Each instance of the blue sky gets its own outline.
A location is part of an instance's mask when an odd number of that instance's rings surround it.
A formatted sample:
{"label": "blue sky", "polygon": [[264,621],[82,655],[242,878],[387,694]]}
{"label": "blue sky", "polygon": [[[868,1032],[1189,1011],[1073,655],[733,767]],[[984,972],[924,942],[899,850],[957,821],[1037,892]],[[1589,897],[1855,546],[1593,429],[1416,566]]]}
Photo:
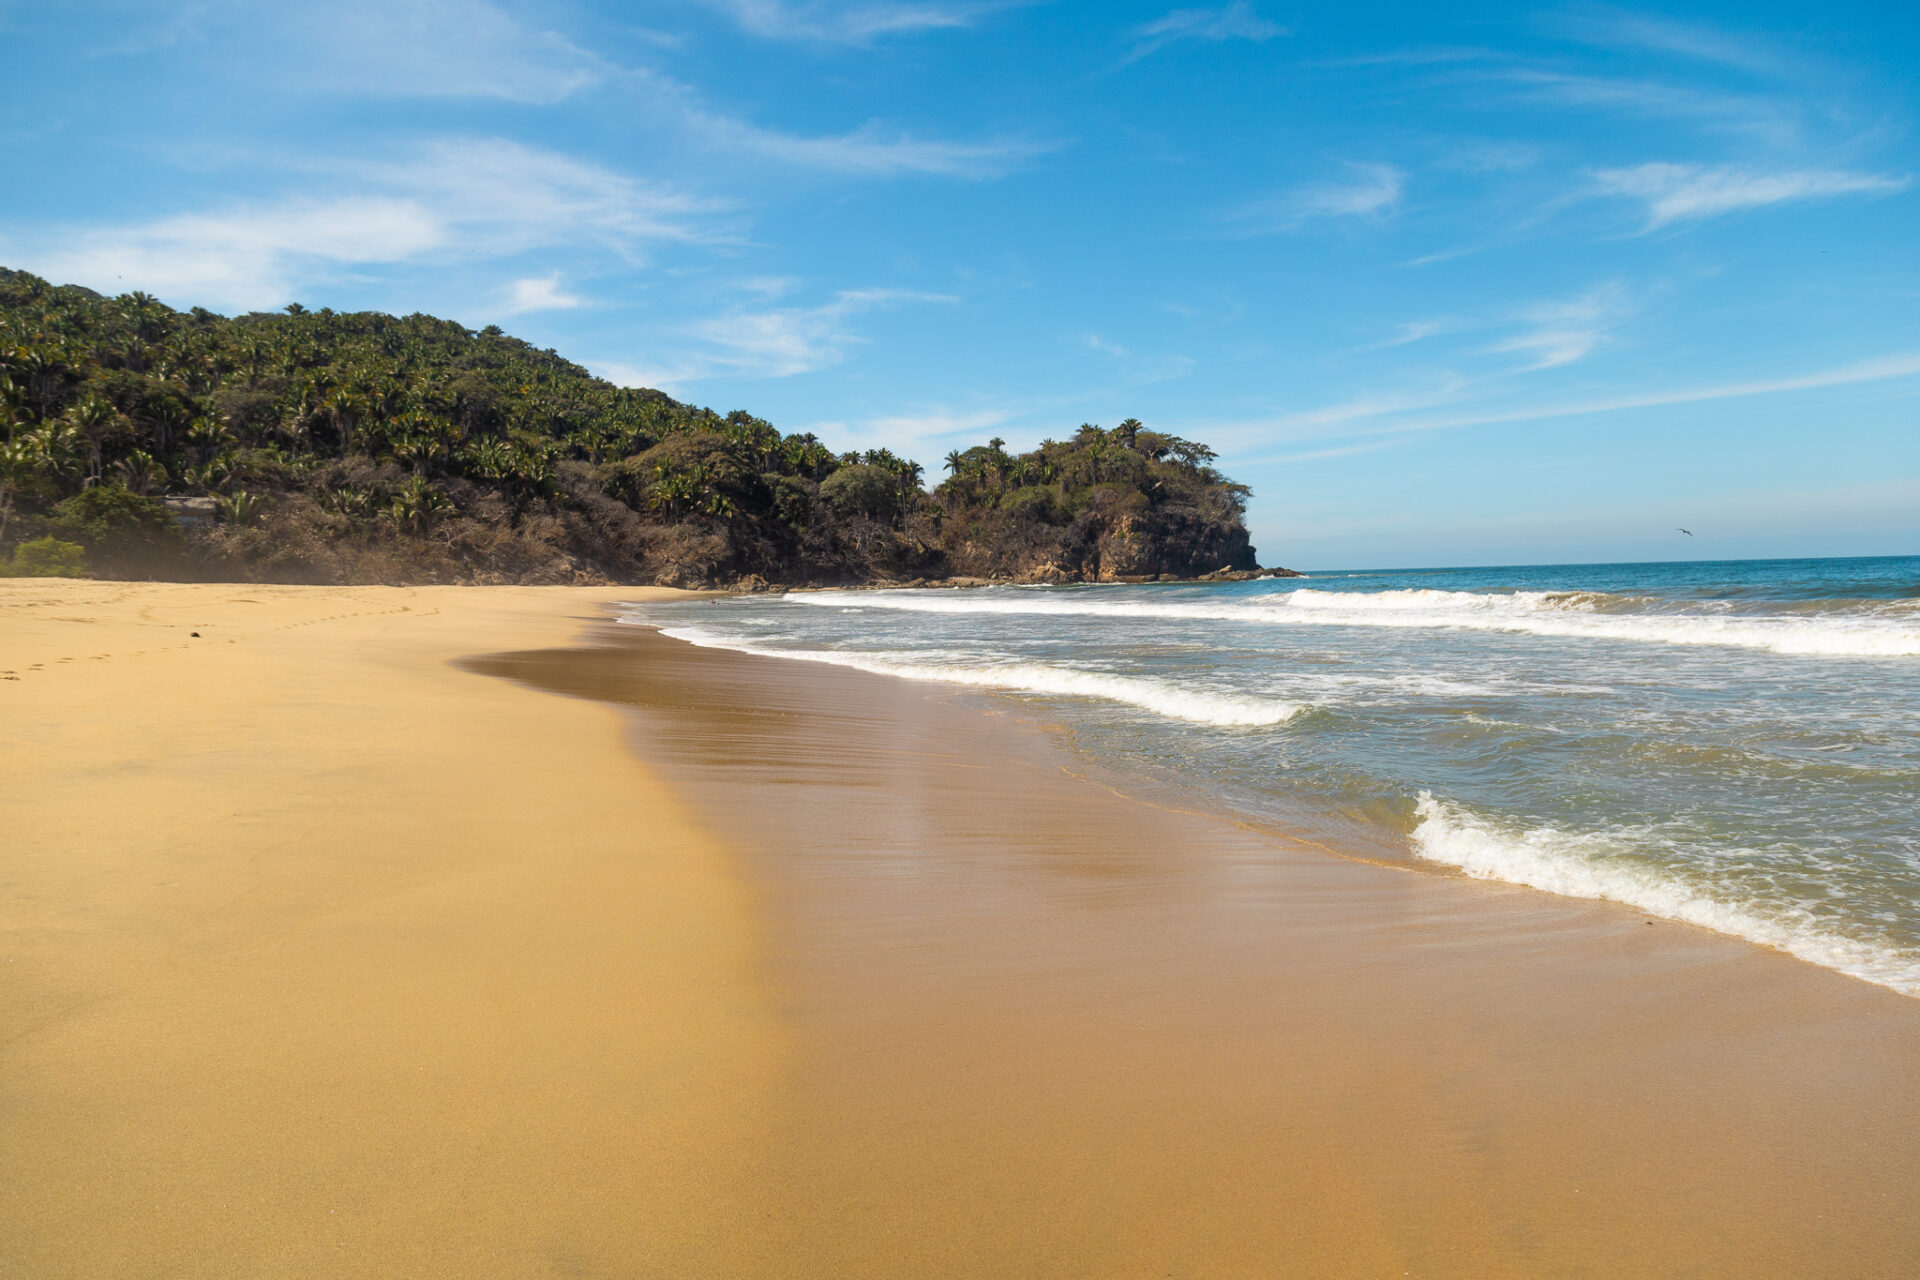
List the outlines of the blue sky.
{"label": "blue sky", "polygon": [[1264,562],[1311,567],[1920,552],[1920,5],[1730,3],[1684,7],[1091,3],[946,0],[668,0],[639,4],[512,0],[314,0],[308,3],[0,0],[11,87],[0,110],[0,262],[113,293],[142,287],[176,306],[417,310],[504,328],[611,377],[860,448],[886,444],[935,466],[948,449],[999,434],[1015,446],[1128,417],[1209,442],[1255,494],[1249,518]]}

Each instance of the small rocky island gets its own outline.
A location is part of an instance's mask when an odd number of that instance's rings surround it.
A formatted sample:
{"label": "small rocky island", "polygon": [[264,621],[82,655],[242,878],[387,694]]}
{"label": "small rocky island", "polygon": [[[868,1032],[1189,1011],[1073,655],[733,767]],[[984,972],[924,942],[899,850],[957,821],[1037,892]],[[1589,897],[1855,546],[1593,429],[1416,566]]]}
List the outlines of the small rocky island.
{"label": "small rocky island", "polygon": [[884,449],[837,454],[810,433],[786,434],[753,414],[691,407],[655,390],[622,388],[490,327],[477,332],[435,317],[304,310],[225,317],[200,309],[180,313],[141,293],[110,297],[0,268],[0,403],[6,434],[0,461],[0,572],[304,582],[636,583],[750,589],[789,585],[1141,582],[1288,574],[1259,568],[1243,520],[1248,490],[1218,473],[1210,448],[1127,420],[1108,430],[1089,424],[1026,453],[1009,453],[1000,439],[948,454],[932,488],[923,466]]}

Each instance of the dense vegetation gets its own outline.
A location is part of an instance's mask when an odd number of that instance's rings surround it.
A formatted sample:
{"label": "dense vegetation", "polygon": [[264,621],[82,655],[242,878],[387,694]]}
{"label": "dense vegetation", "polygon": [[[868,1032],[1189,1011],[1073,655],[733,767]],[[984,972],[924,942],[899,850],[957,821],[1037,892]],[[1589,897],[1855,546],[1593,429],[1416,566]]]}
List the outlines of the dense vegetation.
{"label": "dense vegetation", "polygon": [[811,434],[786,434],[744,411],[723,416],[650,390],[619,388],[490,327],[477,333],[433,317],[289,309],[228,319],[201,309],[180,313],[139,292],[112,298],[0,268],[0,572],[335,581],[412,581],[849,582],[955,577],[1067,580],[1202,573],[1255,566],[1242,518],[1247,490],[1220,477],[1207,448],[1127,422],[1012,456],[999,440],[947,456],[947,477],[929,494],[921,467],[884,449],[838,456]]}

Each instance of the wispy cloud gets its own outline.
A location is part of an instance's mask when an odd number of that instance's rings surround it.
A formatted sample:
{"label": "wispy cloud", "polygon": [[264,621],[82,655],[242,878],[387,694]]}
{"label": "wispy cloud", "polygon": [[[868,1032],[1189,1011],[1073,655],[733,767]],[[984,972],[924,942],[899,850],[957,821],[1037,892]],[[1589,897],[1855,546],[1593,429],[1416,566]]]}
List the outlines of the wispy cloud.
{"label": "wispy cloud", "polygon": [[1386,215],[1400,201],[1404,188],[1404,175],[1395,166],[1381,163],[1349,163],[1349,180],[1303,185],[1270,200],[1251,203],[1229,215],[1229,220],[1242,224],[1255,232],[1290,231],[1316,220],[1350,218],[1377,218]]}
{"label": "wispy cloud", "polygon": [[707,6],[724,14],[744,31],[762,38],[862,45],[880,37],[971,26],[982,12],[998,6],[985,4],[930,3],[872,3],[868,4],[788,3],[781,0],[704,0]]}
{"label": "wispy cloud", "polygon": [[1609,49],[1645,50],[1727,65],[1757,72],[1781,71],[1788,59],[1758,39],[1704,23],[1681,21],[1598,5],[1555,15],[1549,22],[1550,28],[1571,39]]}
{"label": "wispy cloud", "polygon": [[561,290],[561,273],[555,272],[545,276],[524,278],[514,281],[509,291],[505,314],[515,315],[539,311],[579,308],[585,304],[585,299]]}
{"label": "wispy cloud", "polygon": [[1272,464],[1278,464],[1322,460],[1332,458],[1367,454],[1377,452],[1395,443],[1388,439],[1377,439],[1358,443],[1263,457],[1260,461]]}
{"label": "wispy cloud", "polygon": [[554,31],[528,24],[488,0],[334,0],[263,8],[234,0],[199,5],[207,31],[230,27],[242,46],[261,40],[268,45],[248,65],[285,83],[289,78],[326,92],[385,97],[471,97],[539,104],[556,102],[618,74],[615,67]]}
{"label": "wispy cloud", "polygon": [[1369,392],[1355,398],[1314,409],[1288,414],[1271,424],[1285,428],[1304,438],[1314,438],[1316,432],[1405,413],[1430,409],[1457,399],[1469,382],[1457,375],[1447,374],[1435,387],[1403,392]]}
{"label": "wispy cloud", "polygon": [[1677,222],[1688,222],[1773,204],[1856,195],[1885,195],[1907,189],[1913,181],[1907,176],[1818,169],[1771,171],[1733,165],[1711,166],[1664,163],[1652,163],[1626,168],[1600,170],[1594,174],[1598,194],[1643,201],[1647,218],[1644,231],[1653,231]]}
{"label": "wispy cloud", "polygon": [[890,447],[909,447],[924,441],[936,441],[998,427],[1015,416],[1015,411],[1003,408],[958,411],[943,406],[921,412],[873,417],[860,422],[852,431],[859,437],[886,441]]}
{"label": "wispy cloud", "polygon": [[1382,350],[1411,345],[1438,336],[1457,332],[1466,327],[1466,323],[1456,318],[1447,317],[1408,322],[1398,325],[1392,335],[1361,347],[1362,351]]}
{"label": "wispy cloud", "polygon": [[228,207],[215,212],[182,214],[133,225],[99,228],[67,228],[21,238],[9,254],[52,281],[81,283],[112,294],[138,288],[177,302],[246,309],[276,306],[293,298],[301,281],[340,267],[391,263],[431,251],[445,243],[445,228],[432,211],[409,199],[368,195],[325,199],[300,197],[267,204]]}
{"label": "wispy cloud", "polygon": [[1233,1],[1218,9],[1200,8],[1176,9],[1153,21],[1134,28],[1128,34],[1132,44],[1123,62],[1135,62],[1177,41],[1196,40],[1214,43],[1235,39],[1263,42],[1287,34],[1287,28],[1258,16],[1245,0]]}
{"label": "wispy cloud", "polygon": [[376,183],[404,191],[433,209],[451,226],[472,233],[469,246],[501,252],[590,239],[625,251],[651,241],[712,242],[733,239],[733,228],[723,219],[731,204],[640,180],[604,166],[553,151],[495,138],[455,138],[430,141],[406,159],[372,163],[360,161],[335,166],[342,177]]}
{"label": "wispy cloud", "polygon": [[[1625,395],[1456,412],[1433,417],[1428,411],[1442,407],[1450,397],[1444,393],[1380,394],[1241,427],[1243,432],[1283,433],[1288,440],[1351,437],[1387,437],[1452,429],[1561,419],[1778,394],[1920,377],[1920,351],[1903,351],[1820,370],[1777,378],[1662,389]],[[1333,449],[1319,452],[1332,457]]]}
{"label": "wispy cloud", "polygon": [[713,146],[797,167],[864,176],[915,174],[977,180],[996,178],[1055,148],[1051,144],[1019,139],[963,142],[923,139],[870,124],[845,134],[810,137],[761,128],[735,118],[696,111],[687,117],[694,130]]}
{"label": "wispy cloud", "polygon": [[1518,354],[1527,358],[1522,373],[1558,367],[1582,360],[1606,341],[1611,331],[1626,320],[1633,310],[1625,288],[1617,283],[1609,283],[1570,299],[1539,304],[1526,308],[1520,313],[1521,331],[1484,347],[1482,352],[1494,354]]}
{"label": "wispy cloud", "polygon": [[802,283],[796,276],[756,276],[736,281],[735,285],[739,290],[767,301],[771,301],[787,295],[796,290]]}
{"label": "wispy cloud", "polygon": [[304,167],[343,193],[320,198],[303,194],[113,226],[43,228],[15,236],[10,252],[49,278],[88,284],[111,291],[139,287],[181,302],[239,308],[274,306],[291,299],[300,289],[353,270],[430,257],[501,258],[536,248],[590,244],[639,262],[646,245],[663,241],[693,242],[726,238],[714,221],[724,205],[651,185],[570,157],[498,139],[445,139],[390,161],[309,161]]}
{"label": "wispy cloud", "polygon": [[627,73],[631,81],[646,86],[655,118],[689,135],[705,148],[806,169],[860,176],[930,175],[980,181],[998,177],[1055,148],[1057,144],[1021,138],[957,141],[921,138],[872,121],[846,133],[810,136],[766,128],[710,107],[694,89],[670,77],[646,69]]}
{"label": "wispy cloud", "polygon": [[1124,379],[1130,383],[1139,384],[1167,381],[1183,377],[1192,371],[1196,363],[1194,359],[1180,354],[1142,355],[1097,334],[1088,334],[1083,342],[1087,349],[1111,358]]}
{"label": "wispy cloud", "polygon": [[[891,289],[842,290],[830,302],[812,308],[783,308],[761,311],[737,310],[695,325],[689,332],[715,349],[707,359],[708,372],[690,375],[695,378],[721,372],[748,377],[787,377],[829,367],[845,359],[849,348],[866,340],[848,324],[853,316],[877,309],[910,303],[950,303],[958,300],[950,295]],[[680,380],[692,380],[683,373]]]}
{"label": "wispy cloud", "polygon": [[1530,144],[1481,140],[1460,140],[1449,145],[1435,162],[1439,168],[1472,175],[1482,175],[1520,172],[1536,165],[1540,158],[1540,148]]}
{"label": "wispy cloud", "polygon": [[1689,388],[1676,388],[1616,397],[1543,405],[1406,422],[1394,425],[1394,431],[1417,431],[1553,419],[1784,393],[1920,376],[1920,350],[1886,355],[1800,375]]}
{"label": "wispy cloud", "polygon": [[1809,112],[1797,96],[1775,92],[1729,92],[1716,88],[1638,77],[1572,73],[1552,67],[1510,66],[1471,72],[1471,80],[1507,85],[1522,102],[1550,107],[1615,113],[1651,119],[1680,121],[1709,132],[1755,138],[1776,147],[1805,145],[1810,127]]}

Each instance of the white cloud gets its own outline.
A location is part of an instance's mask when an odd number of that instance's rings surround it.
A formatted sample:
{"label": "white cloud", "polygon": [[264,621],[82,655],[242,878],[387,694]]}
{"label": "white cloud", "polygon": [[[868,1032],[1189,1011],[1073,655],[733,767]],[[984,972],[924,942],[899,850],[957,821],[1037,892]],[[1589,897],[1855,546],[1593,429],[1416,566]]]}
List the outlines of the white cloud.
{"label": "white cloud", "polygon": [[1803,102],[1790,95],[1758,93],[1730,93],[1645,79],[1573,74],[1551,69],[1522,67],[1474,73],[1474,77],[1514,85],[1523,99],[1555,107],[1624,113],[1648,118],[1678,120],[1714,130],[1759,138],[1775,146],[1802,146],[1811,124]]}
{"label": "white cloud", "polygon": [[1088,349],[1110,357],[1114,360],[1122,376],[1128,381],[1136,384],[1166,381],[1186,376],[1197,363],[1194,359],[1181,355],[1142,356],[1097,334],[1090,334],[1083,340]]}
{"label": "white cloud", "polygon": [[1525,327],[1521,332],[1482,348],[1486,353],[1523,355],[1528,358],[1522,372],[1559,367],[1582,360],[1607,340],[1609,333],[1626,319],[1632,308],[1625,290],[1619,284],[1608,284],[1571,299],[1535,305],[1524,310],[1519,316]]}
{"label": "white cloud", "polygon": [[538,311],[577,308],[585,305],[585,298],[561,291],[561,273],[555,272],[547,276],[523,278],[513,282],[509,294],[505,314],[515,315]]}
{"label": "white cloud", "polygon": [[708,6],[723,13],[748,33],[766,38],[864,45],[877,37],[921,31],[968,27],[987,6],[978,4],[904,3],[835,4],[818,2],[797,4],[773,0],[705,0]]}
{"label": "white cloud", "polygon": [[[1287,415],[1265,423],[1228,426],[1227,431],[1249,436],[1284,431],[1286,439],[1381,437],[1470,427],[1544,421],[1920,377],[1920,351],[1906,351],[1788,377],[1658,390],[1604,398],[1540,404],[1508,409],[1469,410],[1444,416],[1418,416],[1460,398],[1447,392],[1369,395],[1350,402]],[[1293,457],[1335,455],[1331,449]],[[1249,460],[1269,461],[1269,455]]]}
{"label": "white cloud", "polygon": [[1780,378],[1657,391],[1600,399],[1400,423],[1390,428],[1396,431],[1417,431],[1551,419],[1800,391],[1920,376],[1920,350],[1877,357],[1811,373]]}
{"label": "white cloud", "polygon": [[1351,217],[1377,218],[1391,211],[1404,193],[1404,176],[1392,165],[1377,163],[1350,163],[1351,180],[1303,185],[1279,197],[1243,207],[1232,215],[1233,220],[1248,224],[1258,231],[1280,231],[1296,229],[1310,221]]}
{"label": "white cloud", "polygon": [[1302,462],[1373,453],[1388,447],[1394,442],[1385,438],[1358,443],[1272,456],[1258,460],[1264,463],[1273,464]]}
{"label": "white cloud", "polygon": [[735,118],[695,109],[685,115],[689,126],[713,146],[790,165],[833,172],[871,176],[921,174],[979,180],[997,177],[1052,149],[1052,145],[1015,139],[980,142],[955,142],[921,139],[870,124],[841,135],[807,137],[761,128]]}
{"label": "white cloud", "polygon": [[1465,327],[1463,322],[1454,318],[1436,318],[1418,321],[1405,322],[1397,326],[1393,336],[1362,346],[1359,350],[1370,351],[1400,347],[1422,342],[1429,338],[1456,332]]}
{"label": "white cloud", "polygon": [[1383,164],[1356,164],[1351,166],[1356,178],[1352,182],[1316,184],[1301,187],[1285,199],[1285,204],[1295,218],[1302,220],[1321,217],[1376,216],[1388,210],[1400,200],[1405,182],[1402,175],[1394,166]]}
{"label": "white cloud", "polygon": [[242,53],[240,71],[310,90],[381,97],[471,97],[540,104],[553,103],[609,78],[618,69],[554,31],[528,25],[489,0],[335,0],[268,6],[237,0],[215,0],[198,6],[201,36],[224,35]]}
{"label": "white cloud", "polygon": [[854,315],[879,308],[913,302],[951,303],[958,300],[951,296],[893,289],[860,289],[839,292],[831,302],[813,308],[783,308],[766,311],[735,311],[693,326],[691,334],[718,349],[707,360],[708,371],[681,375],[682,381],[722,372],[749,377],[787,377],[829,367],[844,360],[849,348],[866,340],[847,323]]}
{"label": "white cloud", "polygon": [[787,295],[799,287],[801,282],[798,278],[790,276],[759,276],[737,281],[736,285],[740,290],[770,301]]}
{"label": "white cloud", "polygon": [[1834,170],[1765,171],[1728,165],[1712,166],[1664,163],[1652,163],[1626,168],[1600,170],[1594,174],[1598,194],[1636,199],[1646,205],[1646,232],[1677,222],[1691,221],[1778,203],[1852,195],[1883,195],[1907,189],[1912,180],[1907,177]]}
{"label": "white cloud", "polygon": [[821,136],[805,136],[764,128],[707,106],[696,91],[681,82],[652,71],[638,70],[628,73],[630,81],[646,86],[654,116],[670,126],[685,132],[705,148],[816,170],[866,176],[921,174],[979,180],[1000,176],[1030,159],[1056,148],[1054,144],[1007,138],[978,142],[957,142],[923,139],[870,122],[846,133]]}
{"label": "white cloud", "polygon": [[1427,409],[1455,400],[1466,385],[1465,380],[1449,373],[1434,389],[1409,392],[1370,392],[1344,402],[1289,414],[1268,425],[1284,428],[1297,438],[1317,438],[1316,433],[1325,434],[1324,429],[1342,427],[1350,423]]}
{"label": "white cloud", "polygon": [[657,389],[678,398],[684,385],[709,375],[710,369],[703,363],[685,360],[662,364],[637,365],[623,362],[587,359],[580,362],[595,375],[622,387]]}
{"label": "white cloud", "polygon": [[1701,23],[1690,23],[1606,8],[1597,8],[1578,13],[1557,15],[1552,24],[1570,38],[1601,47],[1651,50],[1763,72],[1782,70],[1784,59],[1756,40]]}
{"label": "white cloud", "polygon": [[1439,167],[1473,175],[1520,172],[1536,165],[1540,158],[1539,148],[1528,144],[1482,140],[1464,140],[1452,144],[1437,160]]}
{"label": "white cloud", "polygon": [[344,176],[409,192],[464,232],[466,248],[504,253],[543,245],[593,240],[624,251],[652,241],[708,242],[730,238],[731,230],[713,219],[729,207],[724,203],[637,180],[604,166],[502,139],[441,139],[428,144],[403,161],[340,165]]}
{"label": "white cloud", "polygon": [[299,290],[349,270],[436,256],[501,258],[532,249],[591,244],[636,261],[649,242],[723,239],[724,232],[707,225],[720,205],[648,185],[586,162],[501,140],[455,139],[428,144],[403,161],[316,162],[309,168],[348,193],[324,198],[301,195],[119,226],[46,228],[15,239],[9,253],[42,275],[116,292],[137,287],[185,303],[234,308],[272,307],[290,300]]}
{"label": "white cloud", "polygon": [[853,433],[862,439],[871,438],[885,442],[890,447],[908,449],[925,441],[938,440],[967,433],[975,433],[999,426],[1015,416],[1012,410],[991,408],[962,413],[943,407],[919,413],[883,416],[864,420]]}
{"label": "white cloud", "polygon": [[1231,39],[1241,39],[1262,42],[1287,34],[1286,28],[1258,16],[1245,0],[1234,0],[1219,9],[1194,8],[1173,10],[1162,17],[1133,29],[1129,34],[1133,44],[1126,57],[1126,63],[1139,60],[1179,40],[1199,40],[1216,43]]}
{"label": "white cloud", "polygon": [[230,208],[216,213],[175,215],[138,226],[68,231],[42,238],[51,248],[24,248],[22,260],[51,281],[82,283],[112,294],[137,289],[175,300],[219,307],[260,308],[276,306],[293,298],[297,279],[310,277],[314,265],[349,266],[390,263],[438,248],[445,243],[446,229],[437,217],[414,201],[378,196],[325,199],[299,198],[270,205]]}

